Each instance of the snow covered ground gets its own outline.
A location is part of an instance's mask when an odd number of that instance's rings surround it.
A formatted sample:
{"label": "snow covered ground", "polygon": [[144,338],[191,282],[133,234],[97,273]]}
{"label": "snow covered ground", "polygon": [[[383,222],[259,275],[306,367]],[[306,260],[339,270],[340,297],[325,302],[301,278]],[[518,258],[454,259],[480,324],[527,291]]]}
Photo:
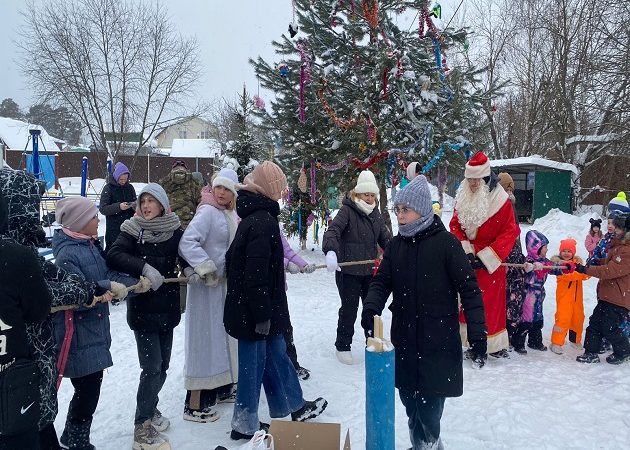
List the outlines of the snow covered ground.
{"label": "snow covered ground", "polygon": [[[630,364],[615,366],[605,363],[589,366],[575,362],[575,357],[582,352],[567,345],[565,354],[542,353],[531,350],[525,357],[512,352],[509,360],[490,359],[481,371],[474,370],[464,361],[464,396],[447,400],[442,421],[442,438],[447,449],[627,449],[630,436]],[[334,343],[339,300],[333,276],[323,269],[311,274],[288,275],[288,296],[300,364],[311,370],[311,378],[301,383],[307,400],[323,395],[329,402],[329,407],[318,420],[324,422],[340,422],[344,431],[349,428],[353,449],[365,449],[365,399],[363,334],[357,321],[353,346],[355,366],[344,366],[334,356]],[[133,335],[126,323],[124,305],[111,307],[112,347],[114,366],[105,373],[101,397],[92,428],[92,442],[100,449],[116,449],[131,448],[136,389],[140,372]],[[158,406],[172,424],[166,434],[175,450],[214,449],[217,444],[234,450],[245,441],[236,443],[229,438],[232,405],[218,405],[220,419],[215,423],[201,424],[183,421],[182,416],[185,392],[182,378],[184,328],[183,323],[176,328],[171,366]],[[589,214],[578,218],[555,210],[530,227],[545,233],[550,240],[549,255],[557,254],[560,239],[574,237],[578,242],[578,255],[586,257],[583,241],[589,226]],[[544,338],[548,346],[555,309],[555,277],[550,276],[546,284],[547,296],[544,306],[545,321]],[[406,417],[402,404],[396,400],[396,449],[407,449],[409,445]],[[59,395],[60,412],[55,423],[58,433],[62,430],[72,390],[69,380],[64,380]],[[596,279],[585,282],[585,310],[588,317],[596,303]],[[320,246],[309,241],[308,249],[301,253],[309,262],[324,263]],[[261,420],[269,421],[264,394],[261,398]],[[385,310],[386,336],[389,332],[390,314]],[[445,210],[443,220],[448,223],[451,213]],[[522,226],[522,240],[530,226]]]}

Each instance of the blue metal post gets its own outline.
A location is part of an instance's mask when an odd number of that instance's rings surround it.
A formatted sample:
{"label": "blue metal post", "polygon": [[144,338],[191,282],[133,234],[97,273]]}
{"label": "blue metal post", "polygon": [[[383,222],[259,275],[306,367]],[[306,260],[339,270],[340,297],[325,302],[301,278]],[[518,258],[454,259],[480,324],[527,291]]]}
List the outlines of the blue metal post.
{"label": "blue metal post", "polygon": [[40,179],[40,163],[38,147],[38,143],[39,137],[42,131],[38,129],[30,129],[29,132],[31,134],[32,142],[32,159],[33,173],[36,179]]}
{"label": "blue metal post", "polygon": [[366,349],[365,354],[366,388],[366,450],[395,450],[395,391],[394,384],[395,362],[395,351],[379,352],[371,352]]}
{"label": "blue metal post", "polygon": [[109,158],[107,160],[107,171],[108,175],[112,175],[113,174],[112,170],[112,160],[113,159]]}
{"label": "blue metal post", "polygon": [[85,155],[82,159],[82,163],[81,184],[81,196],[86,197],[87,195],[87,188],[86,190],[87,185],[88,167],[88,159]]}

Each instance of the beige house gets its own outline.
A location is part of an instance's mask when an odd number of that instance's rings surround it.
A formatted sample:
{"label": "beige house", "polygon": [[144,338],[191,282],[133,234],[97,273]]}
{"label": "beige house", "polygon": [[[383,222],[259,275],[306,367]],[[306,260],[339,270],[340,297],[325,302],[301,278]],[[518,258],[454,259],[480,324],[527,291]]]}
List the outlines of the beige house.
{"label": "beige house", "polygon": [[213,132],[213,126],[210,122],[195,116],[194,118],[186,119],[162,129],[156,136],[157,146],[159,149],[172,148],[174,138],[175,139],[210,139],[217,134]]}

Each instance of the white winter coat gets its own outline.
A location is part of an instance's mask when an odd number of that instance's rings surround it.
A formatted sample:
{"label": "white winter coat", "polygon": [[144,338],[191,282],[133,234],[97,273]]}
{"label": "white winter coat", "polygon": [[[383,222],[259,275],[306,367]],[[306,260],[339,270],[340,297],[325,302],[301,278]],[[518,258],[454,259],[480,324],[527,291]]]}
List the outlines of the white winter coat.
{"label": "white winter coat", "polygon": [[225,270],[225,254],[234,237],[237,225],[235,211],[221,210],[209,205],[202,205],[198,209],[194,217],[186,229],[179,245],[179,253],[193,268],[210,259],[215,263],[220,280],[216,288],[203,285],[188,285],[187,294],[187,307],[185,315],[185,365],[184,370],[185,386],[186,390],[209,390],[237,382],[237,342],[226,333],[223,323],[223,315],[226,293]]}

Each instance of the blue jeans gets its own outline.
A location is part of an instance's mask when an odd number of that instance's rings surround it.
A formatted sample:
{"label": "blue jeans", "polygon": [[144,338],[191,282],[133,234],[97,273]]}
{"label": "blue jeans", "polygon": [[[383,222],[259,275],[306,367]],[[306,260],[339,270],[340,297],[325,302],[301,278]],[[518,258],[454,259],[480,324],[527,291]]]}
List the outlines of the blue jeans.
{"label": "blue jeans", "polygon": [[258,414],[261,384],[264,388],[271,418],[280,418],[285,417],[303,407],[305,403],[301,387],[294,367],[287,355],[285,342],[282,335],[268,336],[266,340],[253,341],[249,340],[238,340],[238,360],[239,370],[236,397],[232,421],[232,429],[244,434],[251,435],[260,429]]}

